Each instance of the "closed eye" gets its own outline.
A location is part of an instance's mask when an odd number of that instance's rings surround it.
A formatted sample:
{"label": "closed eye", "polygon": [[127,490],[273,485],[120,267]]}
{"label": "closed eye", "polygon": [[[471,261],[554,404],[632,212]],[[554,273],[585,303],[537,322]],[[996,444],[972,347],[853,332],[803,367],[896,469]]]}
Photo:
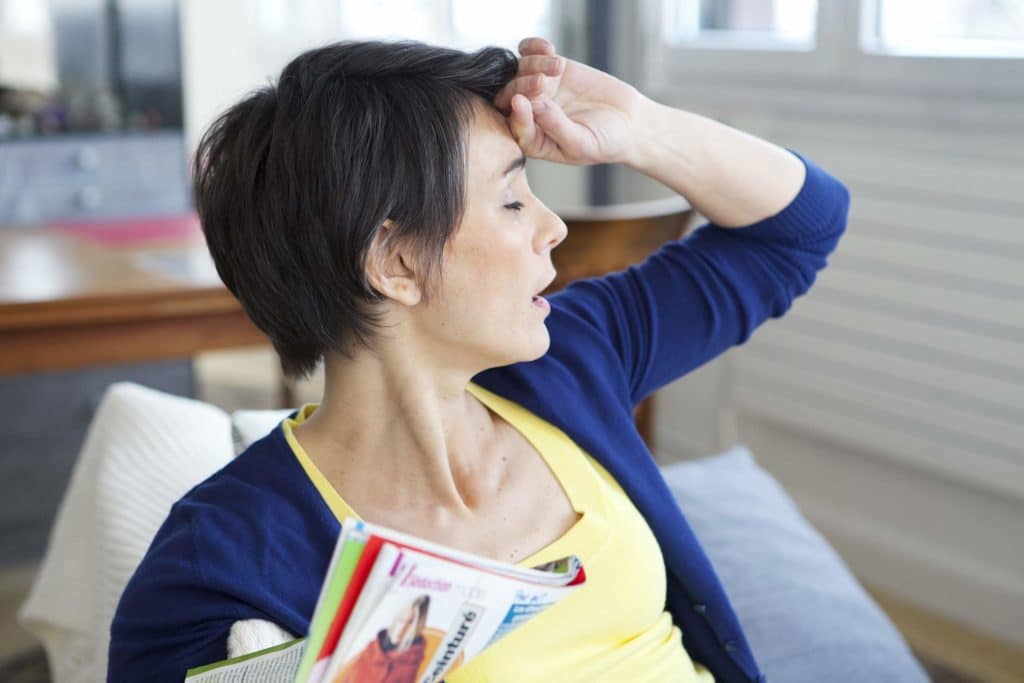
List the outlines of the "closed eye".
{"label": "closed eye", "polygon": [[525,206],[522,202],[517,201],[510,204],[505,205],[504,208],[519,212]]}

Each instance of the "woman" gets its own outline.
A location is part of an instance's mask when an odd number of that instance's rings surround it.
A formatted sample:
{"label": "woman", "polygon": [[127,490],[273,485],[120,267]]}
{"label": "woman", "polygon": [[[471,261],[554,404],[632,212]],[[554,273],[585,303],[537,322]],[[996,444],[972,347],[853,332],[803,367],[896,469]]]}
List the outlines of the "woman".
{"label": "woman", "polygon": [[365,645],[352,662],[346,666],[338,677],[342,683],[415,683],[417,674],[426,656],[426,641],[425,634],[427,614],[429,607],[429,595],[423,594],[395,616],[390,627],[379,631],[373,639]]}
{"label": "woman", "polygon": [[[797,154],[698,115],[657,103],[614,77],[557,55],[549,41],[531,37],[519,45],[521,57],[493,47],[471,54],[414,43],[343,43],[307,52],[285,67],[277,84],[252,94],[226,112],[202,139],[196,161],[196,202],[219,274],[278,351],[284,371],[299,377],[324,362],[326,386],[321,403],[306,405],[175,505],[122,596],[112,627],[109,680],[180,680],[185,668],[223,658],[230,624],[243,619],[267,619],[297,637],[305,634],[342,517],[356,516],[458,548],[531,567],[573,551],[587,566],[587,585],[448,676],[447,681],[763,681],[727,597],[633,425],[632,408],[645,396],[746,339],[768,317],[779,317],[809,288],[844,231],[849,194],[840,182]],[[531,193],[523,167],[526,156],[571,164],[624,163],[681,193],[710,222],[621,273],[575,282],[546,301],[536,296],[554,277],[550,253],[566,235],[565,224]]]}

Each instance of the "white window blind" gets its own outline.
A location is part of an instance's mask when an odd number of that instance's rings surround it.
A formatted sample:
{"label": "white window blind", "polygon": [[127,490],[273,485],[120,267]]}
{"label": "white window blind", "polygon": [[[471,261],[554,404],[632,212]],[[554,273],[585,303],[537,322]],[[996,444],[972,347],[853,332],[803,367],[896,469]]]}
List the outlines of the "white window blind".
{"label": "white window blind", "polygon": [[853,194],[847,232],[809,293],[796,301],[783,320],[770,321],[735,352],[737,408],[856,445],[884,457],[899,460],[1024,499],[1024,191],[1024,144],[1019,136],[1010,144],[999,132],[944,136],[895,128],[810,123],[789,125],[771,135],[773,141],[804,152],[846,183]]}

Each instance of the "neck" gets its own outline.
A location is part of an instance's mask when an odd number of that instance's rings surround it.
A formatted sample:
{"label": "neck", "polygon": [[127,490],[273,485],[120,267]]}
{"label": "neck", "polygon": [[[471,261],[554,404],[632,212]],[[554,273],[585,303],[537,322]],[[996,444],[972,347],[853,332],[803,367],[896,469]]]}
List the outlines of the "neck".
{"label": "neck", "polygon": [[326,363],[324,397],[314,414],[295,429],[295,435],[311,459],[358,514],[363,510],[381,506],[381,501],[409,512],[418,511],[429,516],[471,515],[500,482],[500,468],[486,456],[498,430],[495,417],[466,388],[472,376],[467,372],[444,372],[425,370],[429,364],[419,363],[407,353],[388,356],[386,352]]}

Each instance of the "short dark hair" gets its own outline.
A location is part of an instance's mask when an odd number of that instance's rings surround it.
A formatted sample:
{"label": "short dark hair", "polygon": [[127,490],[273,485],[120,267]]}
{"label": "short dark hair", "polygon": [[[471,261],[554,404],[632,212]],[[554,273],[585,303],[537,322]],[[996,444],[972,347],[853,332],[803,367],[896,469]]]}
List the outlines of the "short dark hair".
{"label": "short dark hair", "polygon": [[258,328],[271,339],[286,377],[305,377],[314,371],[327,350],[349,355],[354,343],[371,348],[380,330],[379,295],[366,280],[365,263],[371,242],[386,218],[395,222],[388,238],[411,245],[418,256],[417,273],[427,302],[440,284],[444,248],[464,215],[467,183],[467,139],[476,97],[489,103],[516,74],[519,60],[508,48],[487,47],[472,53],[407,40],[399,41],[344,41],[304,52],[287,64],[276,82],[253,91],[218,117],[200,139],[192,167],[195,204],[217,272]]}

